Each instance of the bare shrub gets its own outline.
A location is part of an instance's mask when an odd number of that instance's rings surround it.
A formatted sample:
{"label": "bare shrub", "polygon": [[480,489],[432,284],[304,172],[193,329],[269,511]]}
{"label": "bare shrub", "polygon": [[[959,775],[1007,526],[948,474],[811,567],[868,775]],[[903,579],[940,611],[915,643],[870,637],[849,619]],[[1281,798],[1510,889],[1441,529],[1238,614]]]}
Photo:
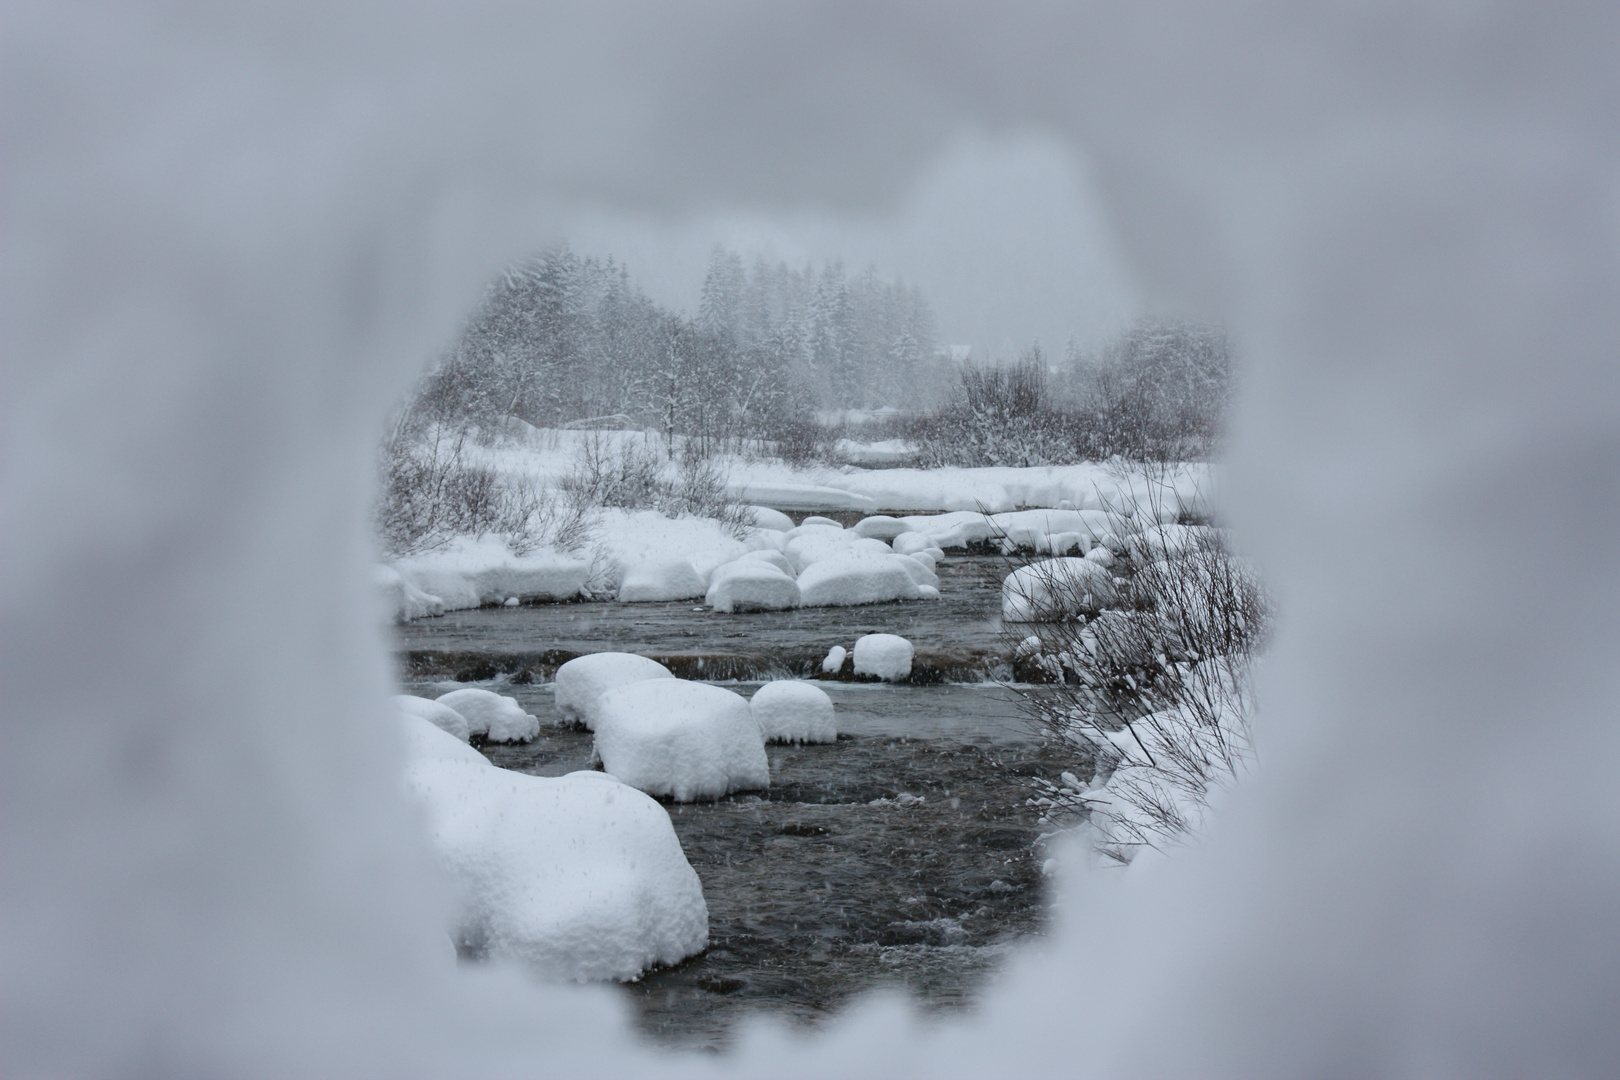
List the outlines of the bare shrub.
{"label": "bare shrub", "polygon": [[1104,856],[1125,864],[1144,846],[1163,848],[1196,830],[1213,791],[1236,776],[1252,757],[1249,721],[1253,707],[1250,673],[1272,625],[1270,602],[1252,566],[1229,550],[1223,532],[1212,528],[1173,530],[1174,542],[1163,533],[1135,531],[1137,525],[1156,516],[1145,507],[1134,505],[1115,509],[1118,555],[1111,595],[1102,603],[1092,575],[1065,572],[1063,563],[1031,563],[1020,579],[1039,620],[1013,630],[1015,661],[1041,672],[1049,683],[1022,691],[1023,710],[1047,738],[1073,749],[1077,766],[1055,781],[1037,780],[1033,804],[1042,808],[1044,820],[1063,826],[1088,821],[1094,846]]}
{"label": "bare shrub", "polygon": [[587,509],[530,479],[502,477],[492,469],[467,464],[464,455],[469,432],[448,433],[435,424],[425,434],[401,423],[379,452],[379,497],[373,514],[377,535],[386,557],[399,557],[442,548],[458,536],[497,535],[520,556],[545,545],[567,553],[577,551],[589,541],[594,523]]}
{"label": "bare shrub", "polygon": [[747,509],[729,496],[724,475],[713,459],[684,451],[672,470],[660,450],[644,437],[615,439],[594,431],[579,441],[571,470],[559,483],[575,508],[613,508],[631,510],[655,510],[671,517],[692,516],[716,519],[730,535],[741,537],[752,522]]}

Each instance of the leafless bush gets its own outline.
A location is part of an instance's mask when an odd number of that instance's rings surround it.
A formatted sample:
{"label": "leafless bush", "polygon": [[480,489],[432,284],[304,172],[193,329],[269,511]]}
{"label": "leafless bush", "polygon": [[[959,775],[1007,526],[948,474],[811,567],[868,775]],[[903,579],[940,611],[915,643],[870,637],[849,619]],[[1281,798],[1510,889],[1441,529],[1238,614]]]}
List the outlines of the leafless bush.
{"label": "leafless bush", "polygon": [[1229,550],[1223,532],[1205,527],[1136,528],[1154,516],[1136,505],[1115,510],[1117,555],[1110,589],[1098,589],[1095,575],[1061,562],[1030,563],[1017,579],[1040,620],[1011,629],[1016,660],[1043,672],[1049,683],[1022,693],[1025,712],[1049,739],[1074,749],[1077,766],[1054,782],[1039,779],[1034,800],[1048,821],[1061,825],[1089,819],[1094,846],[1106,857],[1126,863],[1144,846],[1164,847],[1196,829],[1213,790],[1233,778],[1250,758],[1251,667],[1266,641],[1271,623],[1271,603],[1251,566]]}
{"label": "leafless bush", "polygon": [[660,450],[645,438],[613,438],[594,431],[579,441],[572,469],[560,482],[572,505],[578,508],[614,508],[632,510],[656,510],[672,518],[685,515],[714,518],[732,535],[741,536],[751,522],[747,509],[729,497],[723,473],[711,458],[683,452],[673,475]]}
{"label": "leafless bush", "polygon": [[469,432],[445,433],[435,425],[426,433],[401,425],[379,450],[379,495],[373,520],[385,556],[396,557],[439,549],[458,536],[499,535],[517,555],[545,545],[567,553],[580,550],[590,538],[593,523],[588,510],[533,481],[503,477],[491,469],[467,464],[464,455]]}

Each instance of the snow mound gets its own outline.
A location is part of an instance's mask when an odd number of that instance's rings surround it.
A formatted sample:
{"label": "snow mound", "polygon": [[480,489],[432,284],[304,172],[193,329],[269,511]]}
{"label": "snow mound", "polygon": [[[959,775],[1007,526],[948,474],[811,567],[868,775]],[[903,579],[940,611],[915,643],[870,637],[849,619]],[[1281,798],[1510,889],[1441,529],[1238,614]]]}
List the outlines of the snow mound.
{"label": "snow mound", "polygon": [[878,539],[857,537],[849,531],[836,534],[812,534],[793,538],[784,546],[783,553],[793,564],[797,571],[801,572],[810,565],[819,561],[851,555],[886,556],[894,554],[889,545]]}
{"label": "snow mound", "polygon": [[799,606],[801,601],[800,588],[792,577],[767,562],[741,562],[718,570],[705,596],[705,602],[715,611],[733,613],[785,610]]}
{"label": "snow mound", "polygon": [[929,535],[914,531],[908,531],[897,536],[891,543],[893,552],[904,555],[914,555],[927,552],[935,559],[943,557],[943,550]]}
{"label": "snow mound", "polygon": [[762,734],[751,713],[748,701],[735,693],[708,684],[676,680],[656,680],[632,684],[604,693],[598,703],[595,746],[606,772],[648,794],[669,796],[680,802],[719,798],[735,791],[769,787],[769,772]]}
{"label": "snow mound", "polygon": [[937,590],[939,586],[939,580],[933,569],[931,558],[926,564],[919,558],[912,556],[895,555],[891,557],[899,561],[911,576],[917,585]]}
{"label": "snow mound", "polygon": [[441,615],[445,609],[444,602],[439,597],[426,593],[406,579],[395,567],[377,564],[373,569],[373,582],[383,600],[385,609],[394,621],[401,623],[421,618]]}
{"label": "snow mound", "polygon": [[688,599],[703,596],[707,585],[689,558],[675,558],[640,562],[628,568],[618,591],[618,600],[625,603],[640,602],[662,602]]}
{"label": "snow mound", "polygon": [[468,720],[453,708],[440,702],[412,695],[395,695],[391,700],[400,712],[423,719],[448,734],[463,742],[468,740],[471,732]]}
{"label": "snow mound", "polygon": [[755,505],[747,508],[753,525],[758,528],[778,532],[784,532],[793,528],[794,524],[789,516],[779,511],[768,507]]}
{"label": "snow mound", "polygon": [[466,688],[441,695],[435,703],[451,709],[465,717],[469,735],[484,735],[490,742],[525,742],[537,737],[539,730],[539,721],[535,716],[527,713],[515,699],[478,688]]}
{"label": "snow mound", "polygon": [[811,683],[793,680],[781,680],[764,684],[753,696],[750,702],[751,712],[767,742],[829,743],[837,741],[833,702],[824,691]]}
{"label": "snow mound", "polygon": [[798,579],[802,606],[849,606],[899,600],[923,599],[924,594],[900,559],[892,555],[877,557],[856,553],[816,561],[805,568]]}
{"label": "snow mound", "polygon": [[407,791],[425,808],[431,847],[452,878],[461,899],[459,936],[466,945],[534,965],[546,978],[575,981],[635,978],[651,966],[676,963],[707,945],[707,910],[699,881],[683,853],[666,811],[649,797],[603,774],[578,772],[559,778],[533,777],[496,768],[471,749],[417,717],[406,717]]}
{"label": "snow mound", "polygon": [[422,592],[440,599],[445,610],[472,608],[485,603],[499,603],[514,595],[522,600],[565,600],[579,594],[590,571],[586,561],[545,550],[517,557],[497,538],[472,539],[464,538],[442,551],[401,559],[392,565],[405,581]]}
{"label": "snow mound", "polygon": [[1084,558],[1067,557],[1038,561],[1017,569],[1004,579],[1002,591],[1003,620],[1014,622],[1053,621],[1112,602],[1115,594],[1112,576],[1101,563]]}
{"label": "snow mound", "polygon": [[558,708],[565,718],[594,731],[598,717],[598,703],[601,696],[609,690],[649,679],[667,680],[675,677],[663,664],[638,655],[619,652],[602,652],[574,658],[560,666],[555,677],[555,700]]}
{"label": "snow mound", "polygon": [[910,641],[900,636],[888,634],[869,634],[857,639],[854,650],[854,670],[856,675],[871,675],[887,681],[898,681],[909,676],[914,655],[914,647]]}
{"label": "snow mound", "polygon": [[842,530],[843,526],[835,520],[823,516],[815,515],[811,515],[806,517],[801,521],[800,525],[819,525],[830,526]]}
{"label": "snow mound", "polygon": [[832,646],[822,662],[820,669],[823,673],[835,674],[840,671],[848,655],[847,650],[841,646]]}
{"label": "snow mound", "polygon": [[1098,546],[1086,552],[1084,558],[1088,561],[1094,562],[1105,568],[1111,567],[1116,559],[1108,547]]}

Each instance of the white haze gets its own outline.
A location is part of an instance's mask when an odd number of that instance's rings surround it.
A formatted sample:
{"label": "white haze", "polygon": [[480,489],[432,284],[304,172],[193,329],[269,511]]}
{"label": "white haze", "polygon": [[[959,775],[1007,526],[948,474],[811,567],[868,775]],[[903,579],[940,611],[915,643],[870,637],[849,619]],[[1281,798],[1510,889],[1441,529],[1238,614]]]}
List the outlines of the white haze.
{"label": "white haze", "polygon": [[[0,596],[0,1071],[12,1076],[853,1075],[1612,1076],[1620,1059],[1620,800],[1620,626],[1619,259],[1615,9],[1600,5],[1008,5],[644,6],[330,4],[111,6],[21,0],[3,10],[3,487]],[[1037,129],[1083,152],[1149,303],[1226,319],[1249,366],[1228,493],[1241,540],[1264,560],[1287,614],[1266,674],[1259,775],[1232,796],[1203,842],[1137,877],[1069,880],[1055,937],[1013,966],[976,1018],[948,1027],[913,1026],[898,1003],[867,1003],[815,1038],[753,1029],[731,1061],[663,1056],[638,1044],[608,990],[534,986],[517,972],[457,970],[441,932],[446,904],[398,791],[385,653],[366,580],[369,459],[378,417],[450,333],[491,267],[559,236],[568,208],[595,197],[628,214],[867,214],[898,202],[963,131]]]}
{"label": "white haze", "polygon": [[851,274],[872,266],[884,278],[900,278],[920,288],[934,309],[940,343],[971,345],[977,359],[1012,359],[1038,341],[1050,357],[1060,357],[1071,338],[1082,347],[1094,347],[1121,330],[1141,305],[1109,237],[1095,195],[1074,153],[1048,134],[1024,133],[995,138],[967,135],[950,143],[892,208],[854,216],[816,205],[772,212],[731,210],[670,217],[650,214],[628,215],[620,208],[595,207],[570,214],[560,231],[578,251],[618,256],[656,300],[688,313],[696,311],[709,255],[715,244],[739,252],[750,266],[755,257],[796,267],[841,259]]}

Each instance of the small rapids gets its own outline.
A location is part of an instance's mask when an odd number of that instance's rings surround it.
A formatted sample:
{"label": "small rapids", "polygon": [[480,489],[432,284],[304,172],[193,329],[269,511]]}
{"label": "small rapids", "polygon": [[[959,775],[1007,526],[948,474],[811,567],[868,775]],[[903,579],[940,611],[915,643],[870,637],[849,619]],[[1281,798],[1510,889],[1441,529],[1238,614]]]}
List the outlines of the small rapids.
{"label": "small rapids", "polygon": [[[721,1048],[735,1019],[757,1011],[812,1024],[855,995],[882,987],[904,987],[928,1010],[968,1007],[1016,940],[1042,931],[1045,912],[1035,812],[1026,806],[1029,776],[1053,777],[1076,763],[1040,743],[1019,713],[1016,691],[992,682],[941,681],[925,677],[912,686],[822,681],[836,706],[840,737],[834,745],[770,746],[771,788],[710,803],[665,804],[689,861],[701,879],[710,914],[710,945],[704,953],[623,987],[648,1035],[679,1046]],[[982,651],[981,673],[997,654],[999,577],[996,559],[954,559],[941,565],[946,601],[721,617],[687,604],[572,603],[457,613],[400,628],[405,690],[432,698],[456,685],[455,675],[477,674],[489,688],[514,696],[545,724],[534,743],[482,747],[495,765],[541,776],[590,767],[591,734],[556,725],[550,663],[513,668],[509,658],[608,649],[690,657],[689,678],[698,658],[755,655],[765,670],[722,684],[748,697],[765,677],[810,673],[784,657],[816,656],[865,632],[903,633],[934,656]],[[434,653],[485,666],[468,673],[421,661]]]}

